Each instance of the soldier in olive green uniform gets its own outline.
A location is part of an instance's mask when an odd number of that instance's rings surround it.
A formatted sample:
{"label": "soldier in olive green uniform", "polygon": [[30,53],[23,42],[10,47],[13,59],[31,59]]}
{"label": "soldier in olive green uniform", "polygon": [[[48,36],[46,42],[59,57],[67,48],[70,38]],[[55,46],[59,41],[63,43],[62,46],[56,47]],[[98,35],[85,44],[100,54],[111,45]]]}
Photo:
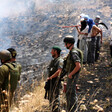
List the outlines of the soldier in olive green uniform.
{"label": "soldier in olive green uniform", "polygon": [[51,51],[51,52],[53,59],[50,64],[48,69],[49,75],[47,80],[51,81],[50,82],[50,88],[48,92],[48,96],[49,102],[52,107],[52,112],[60,112],[59,104],[60,106],[59,101],[59,92],[60,82],[58,77],[60,74],[62,70],[63,66],[63,60],[60,56],[61,49],[57,46],[54,46]]}
{"label": "soldier in olive green uniform", "polygon": [[7,50],[11,53],[12,59],[11,57],[11,62],[16,64],[19,70],[19,74],[20,74],[18,78],[18,80],[20,80],[21,70],[21,66],[16,60],[17,53],[15,49],[13,48],[8,48]]}
{"label": "soldier in olive green uniform", "polygon": [[[74,45],[75,41],[73,37],[74,36],[68,35],[70,36],[66,36],[64,39],[65,46],[68,50],[69,49],[70,52],[69,53],[66,60],[66,66],[65,68],[67,72],[68,77],[67,78],[67,85],[66,92],[67,108],[67,112],[74,112],[76,111],[77,103],[76,89],[76,85],[78,78],[81,67],[81,59],[79,55],[80,55],[79,53],[79,49],[75,48]],[[80,50],[80,52],[82,56],[82,52]]]}
{"label": "soldier in olive green uniform", "polygon": [[[2,66],[1,64],[0,69],[0,91],[1,89],[0,94],[0,107],[1,111],[6,112],[10,111],[9,110],[10,105],[11,107],[11,102],[13,95],[14,92],[17,86],[17,83],[20,78],[20,70],[18,66],[17,68],[17,65],[12,62],[11,61],[12,56],[11,55],[9,51],[7,50],[2,50],[4,51],[0,51],[0,57]],[[2,107],[4,107],[1,105],[5,105],[5,106],[4,110]],[[8,100],[7,105],[5,101],[7,100],[7,102]],[[6,93],[8,94],[3,94]],[[4,93],[2,92],[4,91]]]}

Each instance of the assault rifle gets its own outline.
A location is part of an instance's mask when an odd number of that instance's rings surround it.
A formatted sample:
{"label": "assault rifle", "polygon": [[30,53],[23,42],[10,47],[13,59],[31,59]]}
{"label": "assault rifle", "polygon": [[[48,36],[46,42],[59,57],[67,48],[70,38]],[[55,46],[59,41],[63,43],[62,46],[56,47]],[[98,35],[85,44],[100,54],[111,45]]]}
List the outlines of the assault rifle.
{"label": "assault rifle", "polygon": [[48,95],[48,91],[50,88],[50,80],[49,80],[45,82],[45,86],[44,87],[45,91],[45,95],[44,98],[47,99]]}

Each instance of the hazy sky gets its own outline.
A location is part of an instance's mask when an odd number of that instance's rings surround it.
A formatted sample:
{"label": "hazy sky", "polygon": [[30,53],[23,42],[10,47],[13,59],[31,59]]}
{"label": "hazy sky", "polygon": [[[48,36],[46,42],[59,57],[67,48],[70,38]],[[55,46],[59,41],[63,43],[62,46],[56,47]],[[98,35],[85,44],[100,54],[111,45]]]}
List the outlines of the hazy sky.
{"label": "hazy sky", "polygon": [[35,3],[37,7],[45,7],[43,6],[47,3],[50,3],[51,1],[51,3],[55,0],[0,0],[1,1],[3,2],[0,2],[0,18],[5,17],[16,15],[21,14],[19,13],[23,13],[27,11],[28,11],[28,9],[34,5]]}
{"label": "hazy sky", "polygon": [[0,17],[4,17],[20,14],[18,13],[22,13],[26,11],[27,9],[26,5],[27,7],[25,0],[0,0],[1,1],[3,2],[0,2]]}

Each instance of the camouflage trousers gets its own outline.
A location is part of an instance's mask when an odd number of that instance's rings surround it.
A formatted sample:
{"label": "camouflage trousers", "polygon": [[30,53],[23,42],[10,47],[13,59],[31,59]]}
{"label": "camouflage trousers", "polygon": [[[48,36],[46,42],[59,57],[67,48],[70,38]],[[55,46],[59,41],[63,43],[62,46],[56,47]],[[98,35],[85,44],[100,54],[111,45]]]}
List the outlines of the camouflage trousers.
{"label": "camouflage trousers", "polygon": [[66,93],[67,107],[67,112],[75,112],[75,111],[77,107],[77,101],[76,88],[76,84],[77,78],[71,78],[73,79],[68,78],[67,81],[67,88]]}
{"label": "camouflage trousers", "polygon": [[52,112],[60,112],[60,104],[59,91],[59,85],[55,86],[56,85],[52,85],[51,84],[50,89],[48,92],[48,96],[49,102],[51,109]]}

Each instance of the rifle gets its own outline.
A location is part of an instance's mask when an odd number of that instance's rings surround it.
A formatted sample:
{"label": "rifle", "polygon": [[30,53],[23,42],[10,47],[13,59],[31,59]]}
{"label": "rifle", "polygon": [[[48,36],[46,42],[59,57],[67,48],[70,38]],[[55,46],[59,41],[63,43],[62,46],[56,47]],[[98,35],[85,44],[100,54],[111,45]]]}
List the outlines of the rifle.
{"label": "rifle", "polygon": [[47,99],[48,91],[49,90],[45,90],[44,100],[45,99]]}
{"label": "rifle", "polygon": [[44,97],[46,100],[48,95],[48,91],[50,88],[50,81],[49,80],[45,82],[45,87],[44,85],[45,92],[45,96]]}

